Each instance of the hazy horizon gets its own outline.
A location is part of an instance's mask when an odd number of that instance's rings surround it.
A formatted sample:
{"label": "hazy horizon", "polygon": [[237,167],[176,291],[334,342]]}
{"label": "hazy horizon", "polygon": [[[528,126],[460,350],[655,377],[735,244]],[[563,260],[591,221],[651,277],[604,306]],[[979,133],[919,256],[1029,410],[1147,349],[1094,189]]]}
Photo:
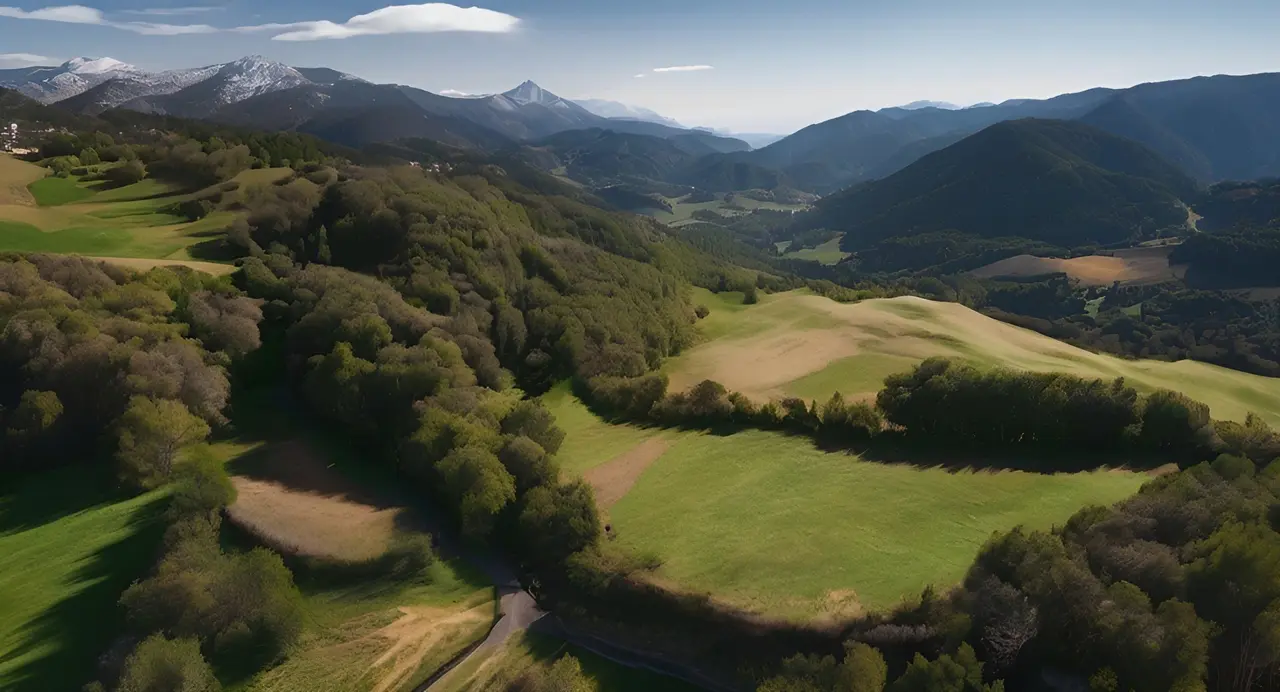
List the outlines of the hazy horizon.
{"label": "hazy horizon", "polygon": [[959,104],[1048,97],[1095,87],[1118,87],[1204,75],[1280,71],[1280,44],[1267,39],[1268,28],[1280,20],[1280,4],[1243,0],[1224,13],[1194,2],[1138,0],[1123,5],[1089,0],[1068,7],[990,0],[962,9],[937,0],[843,3],[832,0],[797,0],[783,7],[757,0],[708,0],[695,7],[673,0],[603,6],[583,0],[535,3],[530,0],[494,0],[474,9],[441,4],[391,6],[355,0],[283,1],[264,6],[239,0],[207,6],[108,0],[89,6],[57,6],[29,2],[0,9],[1,67],[53,64],[78,56],[111,57],[152,70],[201,66],[255,54],[297,66],[335,68],[375,82],[406,84],[438,93],[497,93],[530,80],[563,97],[607,99],[646,108],[687,125],[743,132],[788,132],[859,109],[876,109],[926,100]]}

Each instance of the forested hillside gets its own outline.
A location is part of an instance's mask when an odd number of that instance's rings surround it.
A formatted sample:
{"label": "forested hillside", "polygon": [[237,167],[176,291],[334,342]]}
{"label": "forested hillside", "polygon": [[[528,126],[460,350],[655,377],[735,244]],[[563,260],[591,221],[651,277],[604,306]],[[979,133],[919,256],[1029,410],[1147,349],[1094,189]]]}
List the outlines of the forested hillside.
{"label": "forested hillside", "polygon": [[861,185],[824,199],[803,225],[845,231],[843,248],[856,251],[886,239],[949,230],[987,238],[1021,237],[1067,247],[1128,241],[1186,223],[1186,212],[1181,200],[1195,192],[1192,181],[1144,147],[1083,125],[1061,121],[1021,120],[996,125],[930,156],[883,180]]}

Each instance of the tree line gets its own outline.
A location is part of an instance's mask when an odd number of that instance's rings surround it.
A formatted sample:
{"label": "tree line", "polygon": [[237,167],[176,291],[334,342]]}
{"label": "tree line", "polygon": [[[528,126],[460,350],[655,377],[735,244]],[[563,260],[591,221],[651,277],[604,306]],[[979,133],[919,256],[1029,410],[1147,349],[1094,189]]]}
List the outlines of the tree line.
{"label": "tree line", "polygon": [[1030,449],[1099,453],[1132,452],[1177,460],[1199,460],[1229,448],[1221,433],[1233,424],[1212,420],[1207,406],[1175,391],[1159,390],[1143,396],[1121,378],[1108,382],[1059,373],[1039,373],[997,369],[986,370],[940,358],[930,358],[908,372],[888,377],[873,403],[847,400],[838,392],[825,402],[789,398],[760,404],[709,379],[683,392],[670,392],[664,375],[653,373],[638,378],[598,377],[586,381],[581,389],[587,401],[607,415],[667,425],[705,427],[728,425],[790,431],[828,442],[858,444],[881,438],[979,450]]}

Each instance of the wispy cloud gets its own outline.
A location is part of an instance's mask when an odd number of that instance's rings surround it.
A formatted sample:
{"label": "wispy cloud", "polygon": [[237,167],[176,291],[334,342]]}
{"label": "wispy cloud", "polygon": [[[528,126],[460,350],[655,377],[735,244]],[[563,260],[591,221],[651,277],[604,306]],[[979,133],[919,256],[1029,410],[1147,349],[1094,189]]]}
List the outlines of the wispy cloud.
{"label": "wispy cloud", "polygon": [[[477,7],[465,8],[445,3],[388,6],[338,23],[326,20],[277,23],[231,28],[221,28],[203,24],[173,24],[142,21],[118,21],[108,18],[101,10],[80,5],[54,6],[29,11],[14,7],[0,6],[0,16],[19,19],[105,26],[146,35],[177,35],[215,33],[224,31],[273,33],[272,40],[289,41],[306,41],[348,38],[358,36],[450,32],[506,33],[516,30],[520,22],[519,18],[500,12]],[[211,7],[185,7],[130,11],[131,14],[162,16],[200,13],[216,9]]]}
{"label": "wispy cloud", "polygon": [[281,41],[305,41],[343,39],[357,36],[451,32],[504,33],[514,31],[521,21],[512,15],[477,7],[465,8],[445,3],[390,6],[337,23],[327,20],[239,27],[238,31],[254,32],[263,31],[282,31],[271,39]]}
{"label": "wispy cloud", "polygon": [[49,7],[28,11],[14,7],[0,6],[0,17],[78,24],[100,25],[147,35],[173,35],[207,33],[216,33],[219,29],[205,24],[185,25],[129,21],[122,22],[109,20],[103,12],[97,9],[78,5]]}
{"label": "wispy cloud", "polygon": [[636,78],[645,78],[647,75],[647,73],[639,73],[633,76]]}
{"label": "wispy cloud", "polygon": [[215,11],[220,11],[226,8],[218,6],[190,6],[188,7],[137,9],[121,10],[123,14],[154,16],[178,16],[202,14]]}
{"label": "wispy cloud", "polygon": [[712,70],[714,66],[702,64],[704,65],[693,65],[673,66],[653,68],[652,72],[657,73],[680,72],[688,72]]}
{"label": "wispy cloud", "polygon": [[43,65],[57,64],[56,60],[49,57],[27,53],[9,53],[5,54],[0,54],[0,67],[18,67],[45,64]]}

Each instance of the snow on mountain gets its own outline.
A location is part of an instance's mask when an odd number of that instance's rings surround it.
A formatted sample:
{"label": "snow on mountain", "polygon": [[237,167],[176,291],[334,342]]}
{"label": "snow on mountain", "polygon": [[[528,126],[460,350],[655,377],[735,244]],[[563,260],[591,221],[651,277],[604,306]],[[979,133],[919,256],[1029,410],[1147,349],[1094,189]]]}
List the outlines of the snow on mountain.
{"label": "snow on mountain", "polygon": [[545,105],[552,105],[562,99],[554,94],[548,92],[532,81],[526,81],[515,88],[501,95],[518,105],[522,106],[534,103]]}
{"label": "snow on mountain", "polygon": [[86,58],[82,57],[70,60],[58,66],[41,66],[0,71],[0,86],[17,90],[27,96],[43,103],[51,103],[75,96],[111,79],[146,74],[137,67],[109,58]]}
{"label": "snow on mountain", "polygon": [[139,72],[138,68],[118,60],[108,57],[95,59],[91,58],[80,57],[68,61],[61,66],[70,72],[80,75],[92,75],[119,72]]}
{"label": "snow on mountain", "polygon": [[685,127],[673,119],[665,117],[649,109],[608,100],[588,98],[575,100],[572,102],[596,115],[607,118],[613,118],[646,121],[681,128]]}
{"label": "snow on mountain", "polygon": [[297,70],[282,63],[271,61],[259,56],[250,56],[221,66],[210,79],[218,82],[215,88],[216,99],[224,105],[239,102],[260,94],[286,89],[309,83],[311,82]]}
{"label": "snow on mountain", "polygon": [[897,107],[903,110],[918,110],[926,108],[934,108],[944,110],[960,110],[960,106],[948,102],[921,100]]}

